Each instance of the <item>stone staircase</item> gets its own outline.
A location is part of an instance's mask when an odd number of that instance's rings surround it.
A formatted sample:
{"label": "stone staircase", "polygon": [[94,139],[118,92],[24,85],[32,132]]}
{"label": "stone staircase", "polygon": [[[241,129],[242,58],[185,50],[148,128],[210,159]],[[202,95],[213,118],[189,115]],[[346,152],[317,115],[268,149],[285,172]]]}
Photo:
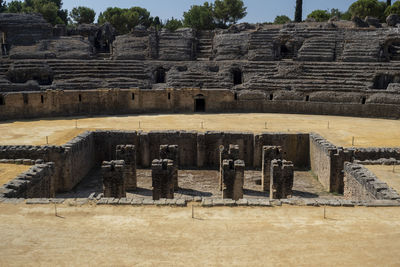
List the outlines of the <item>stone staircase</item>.
{"label": "stone staircase", "polygon": [[274,43],[274,39],[279,35],[279,29],[269,29],[267,30],[262,30],[256,31],[250,34],[249,45],[249,50],[248,59],[251,61],[271,61],[276,59]]}
{"label": "stone staircase", "polygon": [[378,40],[382,39],[377,32],[369,32],[360,34],[356,31],[352,32],[346,32],[345,42],[343,50],[342,61],[347,62],[378,62],[380,57],[381,49],[381,44]]}
{"label": "stone staircase", "polygon": [[302,61],[320,61],[318,62],[327,61],[334,61],[335,59],[336,38],[336,34],[325,34],[327,35],[310,38],[305,41],[299,51],[298,50],[297,60]]}
{"label": "stone staircase", "polygon": [[214,35],[213,31],[199,31],[197,35],[197,39],[198,41],[197,45],[196,54],[197,60],[202,61],[207,61],[211,59],[212,55],[212,47],[213,37]]}

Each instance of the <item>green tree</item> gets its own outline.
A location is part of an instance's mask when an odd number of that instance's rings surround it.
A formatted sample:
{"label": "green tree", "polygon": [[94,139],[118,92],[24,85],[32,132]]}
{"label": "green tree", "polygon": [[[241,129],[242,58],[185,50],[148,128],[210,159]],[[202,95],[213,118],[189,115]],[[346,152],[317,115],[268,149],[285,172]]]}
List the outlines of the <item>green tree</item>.
{"label": "green tree", "polygon": [[150,12],[147,9],[139,7],[133,7],[129,9],[130,14],[131,13],[136,13],[138,16],[139,24],[148,27],[152,26],[153,20],[150,16]]}
{"label": "green tree", "polygon": [[312,18],[316,20],[318,22],[323,22],[327,21],[331,18],[331,14],[326,10],[314,10],[306,17],[308,18]]}
{"label": "green tree", "polygon": [[140,24],[147,26],[151,25],[150,15],[148,12],[148,16],[146,19],[146,14],[139,14],[138,12],[145,10],[140,8],[138,9],[136,8],[124,9],[116,7],[110,7],[104,12],[99,14],[98,23],[103,24],[107,22],[111,23],[116,30],[118,34],[125,34],[129,32],[136,26]]}
{"label": "green tree", "polygon": [[156,28],[158,30],[163,27],[163,23],[162,22],[158,16],[157,16],[153,18],[151,18],[152,24],[151,22],[151,26],[152,26]]}
{"label": "green tree", "polygon": [[186,27],[194,28],[200,30],[210,30],[215,28],[215,25],[213,15],[213,9],[212,5],[207,2],[205,2],[202,6],[196,5],[191,6],[191,8],[186,12],[184,12],[183,17],[183,25]]}
{"label": "green tree", "polygon": [[75,23],[82,24],[84,23],[89,24],[94,22],[95,16],[96,14],[94,10],[90,8],[81,6],[71,9],[73,10],[70,12],[70,16]]}
{"label": "green tree", "polygon": [[181,20],[176,19],[172,17],[172,18],[167,20],[165,23],[164,28],[169,29],[167,30],[174,31],[178,29],[178,28],[182,28],[183,26],[183,24]]}
{"label": "green tree", "polygon": [[385,11],[385,16],[389,16],[391,14],[395,14],[400,15],[400,1],[396,1],[393,5],[387,7]]}
{"label": "green tree", "polygon": [[391,6],[391,0],[387,0],[387,4],[386,2],[387,7]]}
{"label": "green tree", "polygon": [[243,18],[247,15],[247,7],[245,7],[243,1],[241,0],[215,0],[214,5],[214,17],[220,25],[226,26],[229,24],[233,24],[237,23],[237,21]]}
{"label": "green tree", "polygon": [[9,2],[7,5],[6,11],[9,13],[21,13],[23,9],[23,5],[22,2],[18,1],[14,1],[16,0]]}
{"label": "green tree", "polygon": [[296,0],[295,17],[295,22],[301,22],[302,20],[303,4],[303,0]]}
{"label": "green tree", "polygon": [[7,12],[14,13],[39,13],[50,23],[54,25],[57,24],[67,24],[68,12],[69,11],[61,9],[62,5],[62,0],[26,0],[23,2],[15,0],[7,4]]}
{"label": "green tree", "polygon": [[5,12],[7,10],[7,6],[5,1],[1,0],[0,1],[0,13]]}
{"label": "green tree", "polygon": [[357,16],[361,18],[365,18],[366,16],[370,16],[378,18],[383,21],[385,19],[384,17],[384,13],[386,8],[386,4],[385,2],[381,2],[377,0],[359,0],[355,2],[350,6],[349,11],[350,12],[352,16]]}
{"label": "green tree", "polygon": [[285,24],[291,22],[291,20],[288,16],[284,15],[279,15],[281,16],[276,16],[275,21],[274,19],[274,24]]}

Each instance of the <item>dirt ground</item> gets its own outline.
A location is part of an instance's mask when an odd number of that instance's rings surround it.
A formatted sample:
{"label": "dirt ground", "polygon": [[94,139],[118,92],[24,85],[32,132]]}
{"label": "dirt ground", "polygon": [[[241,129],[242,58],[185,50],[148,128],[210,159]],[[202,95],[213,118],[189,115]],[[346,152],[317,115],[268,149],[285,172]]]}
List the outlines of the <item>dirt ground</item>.
{"label": "dirt ground", "polygon": [[[222,194],[219,190],[219,180],[218,171],[212,170],[179,170],[178,174],[179,188],[174,194],[174,198],[179,199],[188,196],[194,197],[199,196],[203,197],[222,198]],[[329,198],[339,198],[339,196],[335,196],[325,191],[320,182],[315,179],[309,171],[296,171],[294,176],[293,197],[316,198],[316,197]],[[101,169],[94,169],[91,173],[78,184],[72,191],[64,193],[57,194],[57,198],[88,198],[92,192],[99,194],[103,192],[102,184]],[[245,171],[244,188],[244,198],[264,198],[269,199],[269,194],[262,191],[261,180],[261,171],[255,171],[250,170]],[[138,187],[136,191],[128,192],[126,198],[138,198],[142,199],[147,198],[152,199],[152,181],[150,169],[137,169],[137,183]]]}
{"label": "dirt ground", "polygon": [[103,129],[142,130],[146,131],[155,130],[191,130],[206,131],[210,130],[229,131],[249,131],[257,133],[264,132],[317,132],[338,146],[352,147],[352,136],[356,137],[354,146],[361,147],[393,147],[400,146],[400,120],[393,120],[330,116],[281,114],[184,114],[162,115],[143,115],[98,117],[60,118],[24,121],[17,121],[0,123],[0,144],[4,145],[13,144],[42,145],[46,144],[46,135],[50,145],[62,145],[83,131],[91,129]]}
{"label": "dirt ground", "polygon": [[400,192],[400,166],[396,166],[376,165],[367,165],[364,167],[366,167],[371,171],[382,181],[387,183],[387,184],[398,192]]}
{"label": "dirt ground", "polygon": [[195,219],[191,219],[191,208],[103,206],[86,205],[81,207],[62,205],[57,207],[59,217],[55,217],[53,205],[34,206],[2,204],[0,208],[0,265],[37,266],[205,266],[338,266],[400,266],[400,208],[340,208],[328,207],[326,211],[327,219],[323,219],[323,208],[307,207],[241,208],[202,208],[198,207],[194,208]]}
{"label": "dirt ground", "polygon": [[13,179],[18,175],[29,170],[31,166],[24,165],[8,164],[1,164],[0,162],[0,186],[8,182]]}

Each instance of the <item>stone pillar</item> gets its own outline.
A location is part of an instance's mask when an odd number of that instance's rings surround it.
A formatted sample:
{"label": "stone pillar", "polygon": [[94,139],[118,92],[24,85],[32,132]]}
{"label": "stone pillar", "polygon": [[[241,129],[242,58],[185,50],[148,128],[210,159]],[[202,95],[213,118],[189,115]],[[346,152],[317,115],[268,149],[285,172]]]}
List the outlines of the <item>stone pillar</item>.
{"label": "stone pillar", "polygon": [[151,164],[150,159],[150,149],[149,138],[148,133],[140,132],[139,135],[140,148],[141,162],[141,166],[145,168],[146,167],[150,167]]}
{"label": "stone pillar", "polygon": [[114,161],[109,161],[111,162],[104,161],[102,164],[103,188],[104,197],[108,197],[121,198],[126,197],[126,194],[124,176],[125,162],[122,160],[118,160]]}
{"label": "stone pillar", "polygon": [[226,159],[231,159],[234,161],[239,159],[239,145],[236,145],[230,144],[228,149],[224,148],[224,147],[222,144],[219,148],[219,167],[220,165],[219,172],[219,188],[222,192],[223,184],[222,172],[223,166],[223,161]]}
{"label": "stone pillar", "polygon": [[245,165],[243,160],[238,160],[234,161],[230,159],[229,160],[225,159],[222,165],[223,189],[223,199],[227,198],[231,199],[236,200],[243,198],[244,173],[244,169]]}
{"label": "stone pillar", "polygon": [[173,161],[174,171],[173,178],[174,184],[174,188],[177,189],[178,189],[179,185],[178,184],[178,179],[179,159],[179,150],[178,145],[161,145],[160,148],[160,159],[169,159]]}
{"label": "stone pillar", "polygon": [[125,162],[125,189],[128,190],[136,190],[137,186],[136,164],[136,147],[133,145],[118,145],[116,148],[116,159],[119,160],[124,160]]}
{"label": "stone pillar", "polygon": [[294,167],[292,162],[283,160],[273,160],[271,163],[270,175],[271,179],[270,186],[270,199],[282,199],[287,198],[292,196],[293,192],[292,192],[294,177]]}
{"label": "stone pillar", "polygon": [[281,147],[275,146],[263,146],[262,153],[262,177],[261,179],[262,191],[266,192],[270,190],[270,179],[271,161],[275,159],[282,159]]}
{"label": "stone pillar", "polygon": [[205,140],[205,133],[198,133],[197,136],[197,167],[202,168],[200,167],[204,167],[205,163],[205,153],[206,149]]}
{"label": "stone pillar", "polygon": [[153,200],[158,200],[161,198],[174,199],[174,191],[173,174],[174,170],[173,161],[168,159],[155,159],[152,163],[152,176],[153,196]]}

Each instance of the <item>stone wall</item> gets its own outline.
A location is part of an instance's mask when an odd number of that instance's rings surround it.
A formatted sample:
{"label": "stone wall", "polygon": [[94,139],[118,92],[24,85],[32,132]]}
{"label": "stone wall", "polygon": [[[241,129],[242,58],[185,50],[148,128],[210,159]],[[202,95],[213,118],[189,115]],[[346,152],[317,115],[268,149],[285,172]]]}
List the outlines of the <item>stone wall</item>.
{"label": "stone wall", "polygon": [[400,148],[375,148],[372,147],[368,148],[355,148],[354,155],[355,160],[364,161],[368,160],[369,161],[374,160],[372,161],[383,159],[389,159],[400,160]]}
{"label": "stone wall", "polygon": [[345,176],[344,181],[344,195],[346,199],[361,201],[380,200],[393,200],[400,199],[400,195],[392,188],[385,183],[380,180],[370,171],[366,168],[361,165],[352,163],[346,162],[344,166],[344,172]]}
{"label": "stone wall", "polygon": [[25,172],[20,174],[14,179],[3,185],[0,189],[0,198],[4,197],[7,198],[48,198],[55,197],[55,193],[51,186],[54,182],[55,164],[51,162],[47,163],[41,163],[33,165],[29,170]]}
{"label": "stone wall", "polygon": [[353,161],[353,155],[354,151],[350,149],[345,149],[337,147],[322,137],[317,134],[312,133],[310,136],[310,157],[311,169],[318,177],[318,179],[327,191],[334,192],[342,194],[344,189],[343,174],[344,163],[347,161]]}
{"label": "stone wall", "polygon": [[309,155],[310,144],[309,139],[309,135],[301,133],[263,133],[254,136],[254,167],[261,168],[262,164],[261,163],[263,146],[280,146],[281,150],[282,158],[293,162],[296,169],[309,169],[310,164]]}
{"label": "stone wall", "polygon": [[64,191],[69,191],[84,177],[85,177],[95,164],[95,159],[94,140],[92,132],[87,132],[74,138],[63,146],[0,146],[0,159],[20,159],[43,160],[46,162],[55,162],[55,169],[54,178],[51,185],[51,192]]}

